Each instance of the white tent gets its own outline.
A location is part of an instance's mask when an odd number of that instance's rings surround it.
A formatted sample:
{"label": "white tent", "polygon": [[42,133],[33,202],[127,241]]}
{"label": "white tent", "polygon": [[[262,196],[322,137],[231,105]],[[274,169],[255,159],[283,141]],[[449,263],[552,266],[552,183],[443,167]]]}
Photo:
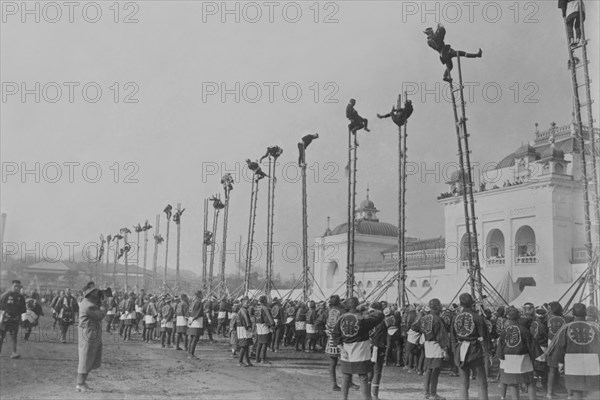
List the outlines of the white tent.
{"label": "white tent", "polygon": [[490,288],[487,284],[488,287],[486,291],[489,299],[497,305],[505,305],[504,301],[498,297],[498,292],[505,301],[509,303],[518,297],[522,293],[517,282],[513,282],[510,272],[506,272],[502,278],[501,278],[495,283],[493,288]]}
{"label": "white tent", "polygon": [[[572,284],[558,284],[538,286],[526,286],[520,295],[508,303],[517,307],[521,307],[525,303],[529,302],[537,306],[552,301],[558,301],[559,298],[564,295]],[[565,304],[571,296],[575,289],[574,286],[561,301],[562,304]],[[579,296],[576,296],[576,300],[578,300]]]}
{"label": "white tent", "polygon": [[433,289],[423,295],[418,302],[423,303],[428,303],[430,299],[436,298],[440,300],[442,304],[449,304],[454,297],[454,302],[457,302],[459,292],[470,292],[470,287],[467,281],[465,285],[465,278],[453,277],[446,277],[448,278],[441,277],[437,282]]}

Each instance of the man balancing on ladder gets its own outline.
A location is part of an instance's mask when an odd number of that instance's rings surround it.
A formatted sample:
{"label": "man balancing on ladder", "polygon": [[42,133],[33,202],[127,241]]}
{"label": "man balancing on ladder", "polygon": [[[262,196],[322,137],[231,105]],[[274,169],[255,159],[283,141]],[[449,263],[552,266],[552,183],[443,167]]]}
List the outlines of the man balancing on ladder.
{"label": "man balancing on ladder", "polygon": [[356,103],[356,100],[352,98],[347,106],[346,111],[346,117],[350,120],[350,124],[348,126],[352,133],[355,134],[358,130],[363,129],[367,132],[371,132],[368,128],[368,120],[360,116],[354,107]]}
{"label": "man balancing on ladder", "polygon": [[377,114],[378,119],[382,119],[391,117],[392,121],[399,127],[403,126],[411,115],[412,115],[413,111],[412,101],[407,99],[404,104],[404,108],[402,108],[401,96],[399,94],[397,104],[389,113],[384,115]]}
{"label": "man balancing on ladder", "polygon": [[450,72],[452,71],[453,67],[452,58],[458,57],[475,58],[482,58],[482,52],[481,47],[477,53],[467,53],[463,51],[453,49],[449,44],[445,44],[444,40],[446,31],[442,24],[438,24],[435,33],[431,27],[427,28],[424,32],[427,36],[427,42],[430,47],[439,53],[441,63],[446,65],[446,70],[443,76],[443,80],[447,82],[451,82]]}
{"label": "man balancing on ladder", "polygon": [[304,136],[298,144],[299,153],[299,157],[298,162],[299,166],[303,166],[305,163],[305,151],[312,142],[314,139],[318,139],[319,137],[318,133],[314,133],[316,134],[309,134]]}

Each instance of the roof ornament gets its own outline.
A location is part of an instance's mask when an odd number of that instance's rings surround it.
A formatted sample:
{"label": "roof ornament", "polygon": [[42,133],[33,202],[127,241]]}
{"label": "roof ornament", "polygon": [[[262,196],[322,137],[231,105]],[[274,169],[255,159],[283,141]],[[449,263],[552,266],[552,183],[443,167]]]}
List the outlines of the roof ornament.
{"label": "roof ornament", "polygon": [[550,133],[548,141],[550,144],[552,149],[553,148],[555,147],[555,143],[556,137],[555,139],[556,123],[552,121],[551,126]]}

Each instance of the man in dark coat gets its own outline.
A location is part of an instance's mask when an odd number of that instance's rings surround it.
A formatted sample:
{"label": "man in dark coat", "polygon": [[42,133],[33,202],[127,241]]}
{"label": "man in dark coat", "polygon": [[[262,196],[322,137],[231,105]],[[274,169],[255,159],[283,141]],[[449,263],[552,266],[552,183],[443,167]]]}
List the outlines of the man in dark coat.
{"label": "man in dark coat", "polygon": [[354,107],[356,103],[356,99],[350,99],[349,103],[346,108],[346,116],[350,121],[348,127],[354,135],[358,130],[363,129],[367,132],[371,132],[368,128],[368,120],[360,116]]}
{"label": "man in dark coat", "polygon": [[442,24],[438,24],[436,31],[434,32],[432,28],[427,28],[424,32],[427,36],[427,42],[430,47],[439,53],[441,63],[445,65],[446,69],[443,76],[443,80],[450,83],[452,80],[450,73],[453,68],[452,58],[458,57],[475,58],[482,58],[482,50],[479,49],[478,53],[467,53],[463,51],[453,49],[449,44],[445,44],[445,36],[446,32],[445,28]]}
{"label": "man in dark coat", "polygon": [[84,298],[81,303],[79,309],[78,344],[79,359],[78,370],[78,375],[76,389],[79,392],[88,392],[90,389],[86,383],[87,376],[91,370],[99,368],[101,364],[102,348],[102,320],[106,314],[106,310],[101,304],[101,294],[93,282],[90,282],[82,289]]}
{"label": "man in dark coat", "polygon": [[383,115],[377,114],[378,119],[382,119],[391,117],[392,121],[399,127],[401,127],[407,122],[408,118],[412,115],[413,111],[412,101],[407,99],[404,104],[404,107],[402,107],[401,96],[399,94],[397,104],[389,113]]}
{"label": "man in dark coat", "polygon": [[574,320],[562,326],[550,344],[548,350],[548,354],[553,356],[564,364],[565,378],[565,385],[568,391],[572,393],[572,398],[576,400],[583,399],[584,393],[591,392],[587,398],[597,398],[600,391],[600,330],[597,324],[586,321],[587,307],[581,303],[575,303],[573,307]]}
{"label": "man in dark coat", "polygon": [[369,331],[383,321],[384,317],[383,313],[378,310],[372,310],[366,314],[362,314],[357,310],[358,300],[356,297],[351,297],[346,302],[349,311],[342,315],[334,327],[332,334],[334,344],[340,348],[341,357],[340,362],[343,375],[342,388],[343,399],[347,400],[351,381],[353,374],[359,374],[360,388],[364,400],[369,400],[371,397],[371,391],[368,382],[368,374],[372,367],[371,360],[371,348],[369,338]]}
{"label": "man in dark coat", "polygon": [[26,302],[25,298],[20,292],[22,286],[20,280],[13,280],[11,289],[0,297],[0,354],[1,352],[2,344],[7,333],[9,333],[13,351],[11,355],[11,359],[16,359],[21,356],[17,353],[17,337],[21,315],[26,312]]}
{"label": "man in dark coat", "polygon": [[484,360],[485,351],[484,346],[488,341],[488,331],[483,316],[479,315],[473,308],[475,303],[472,297],[469,293],[462,293],[459,297],[460,306],[462,307],[462,311],[455,316],[452,322],[451,333],[451,345],[454,350],[454,359],[455,363],[459,368],[459,373],[461,381],[461,388],[459,397],[463,400],[468,400],[468,393],[471,371],[475,370],[479,388],[479,400],[488,400],[487,378],[485,373]]}

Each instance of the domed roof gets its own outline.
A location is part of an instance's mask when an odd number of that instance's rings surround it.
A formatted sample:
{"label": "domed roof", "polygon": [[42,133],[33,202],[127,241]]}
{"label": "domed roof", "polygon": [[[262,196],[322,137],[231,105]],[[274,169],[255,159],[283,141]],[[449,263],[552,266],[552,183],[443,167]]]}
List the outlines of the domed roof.
{"label": "domed roof", "polygon": [[458,182],[462,182],[462,171],[458,170],[453,172],[449,180],[449,181],[446,182],[446,184],[452,184]]}
{"label": "domed roof", "polygon": [[503,159],[496,165],[495,169],[501,169],[511,167],[515,165],[515,158],[521,158],[527,155],[531,155],[537,160],[541,157],[534,147],[528,144],[522,146],[514,152],[507,156]]}
{"label": "domed roof", "polygon": [[360,205],[359,209],[376,209],[374,203],[368,198],[367,198],[360,203]]}
{"label": "domed roof", "polygon": [[[356,226],[356,233],[360,234],[376,236],[394,237],[398,237],[398,229],[395,225],[387,223],[370,221],[362,219],[358,219]],[[348,232],[348,223],[343,223],[334,229],[331,234],[336,235],[346,233]]]}

